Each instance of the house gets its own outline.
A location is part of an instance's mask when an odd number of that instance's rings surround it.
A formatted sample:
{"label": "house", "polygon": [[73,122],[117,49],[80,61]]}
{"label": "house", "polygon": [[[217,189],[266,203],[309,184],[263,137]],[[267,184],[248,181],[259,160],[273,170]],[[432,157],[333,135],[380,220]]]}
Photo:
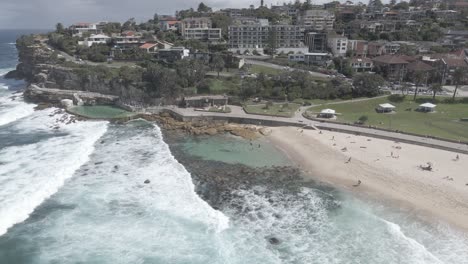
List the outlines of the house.
{"label": "house", "polygon": [[108,44],[106,43],[110,42],[111,38],[106,35],[100,34],[94,34],[87,38],[86,37],[84,41],[80,41],[79,40],[78,45],[82,45],[88,47],[90,47],[95,44]]}
{"label": "house", "polygon": [[189,57],[190,51],[187,49],[183,47],[172,47],[168,49],[160,49],[158,53],[158,58],[163,61],[171,63],[185,58]]}
{"label": "house", "polygon": [[163,41],[157,41],[154,43],[146,43],[138,47],[141,49],[147,50],[145,51],[148,53],[157,53],[158,51],[159,50],[164,49],[168,49],[172,47],[174,45],[170,43]]}
{"label": "house", "polygon": [[160,16],[159,19],[159,28],[164,31],[176,31],[179,29],[180,21],[177,20],[177,18],[170,16]]}
{"label": "house", "polygon": [[288,54],[288,61],[295,62],[304,62],[305,58],[305,54]]}
{"label": "house", "polygon": [[409,75],[413,74],[417,72],[421,72],[423,73],[430,74],[434,69],[433,67],[426,63],[420,60],[417,60],[412,62],[407,65],[407,71]]}
{"label": "house", "polygon": [[467,57],[463,49],[456,52],[449,53],[443,54],[434,54],[428,55],[423,57],[423,61],[428,64],[435,68],[435,71],[442,75],[442,84],[449,85],[453,84],[453,75],[455,71],[459,68],[463,69],[468,71]]}
{"label": "house", "polygon": [[331,54],[327,53],[308,53],[304,54],[304,62],[307,64],[320,66],[324,67],[328,66],[331,62]]}
{"label": "house", "polygon": [[468,44],[468,30],[447,30],[444,34],[444,36],[440,42],[445,46],[454,47],[460,47],[467,46]]}
{"label": "house", "polygon": [[380,56],[385,54],[385,42],[376,41],[374,42],[370,42],[363,40],[348,40],[348,45],[347,50],[350,50],[353,56],[362,57],[373,57]]}
{"label": "house", "polygon": [[374,58],[373,60],[376,71],[381,73],[386,78],[397,81],[402,81],[407,71],[407,66],[409,63],[403,56],[391,55],[385,55],[379,56]]}
{"label": "house", "polygon": [[374,66],[373,61],[369,58],[364,58],[366,57],[361,58],[353,57],[351,60],[351,66],[354,72],[371,72]]}
{"label": "house", "polygon": [[86,23],[80,22],[82,23],[76,23],[69,27],[72,32],[73,36],[80,36],[80,37],[84,34],[82,33],[97,34],[102,34],[102,30],[100,29],[98,29],[98,23]]}

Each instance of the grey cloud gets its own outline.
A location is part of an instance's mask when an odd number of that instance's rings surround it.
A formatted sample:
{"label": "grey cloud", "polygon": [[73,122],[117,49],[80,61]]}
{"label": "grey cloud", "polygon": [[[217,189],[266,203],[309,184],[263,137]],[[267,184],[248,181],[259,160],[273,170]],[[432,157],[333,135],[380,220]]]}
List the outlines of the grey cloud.
{"label": "grey cloud", "polygon": [[[0,0],[0,28],[53,28],[57,22],[63,22],[66,26],[76,22],[95,21],[118,21],[122,22],[129,18],[133,17],[140,21],[146,20],[152,17],[155,12],[159,14],[173,14],[177,10],[186,9],[191,7],[196,8],[201,0],[91,0]],[[252,4],[258,6],[261,0],[228,0],[224,1],[212,0],[202,0],[208,5],[217,9],[228,7],[247,7]],[[287,1],[280,1],[266,0],[265,3],[281,3]]]}

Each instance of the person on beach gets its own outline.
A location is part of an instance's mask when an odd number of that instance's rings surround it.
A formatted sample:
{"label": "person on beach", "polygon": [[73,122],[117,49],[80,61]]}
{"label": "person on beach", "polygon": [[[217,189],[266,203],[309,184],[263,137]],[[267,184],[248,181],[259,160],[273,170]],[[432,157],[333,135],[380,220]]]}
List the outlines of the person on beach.
{"label": "person on beach", "polygon": [[351,162],[351,158],[350,156],[346,163],[350,163]]}

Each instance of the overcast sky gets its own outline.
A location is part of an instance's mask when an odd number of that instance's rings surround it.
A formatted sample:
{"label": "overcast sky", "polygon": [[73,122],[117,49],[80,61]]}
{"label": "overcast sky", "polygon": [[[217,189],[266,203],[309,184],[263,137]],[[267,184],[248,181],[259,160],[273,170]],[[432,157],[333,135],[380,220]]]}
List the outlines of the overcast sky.
{"label": "overcast sky", "polygon": [[[123,22],[129,18],[133,17],[140,21],[145,21],[152,17],[155,12],[159,14],[174,14],[175,10],[186,9],[192,7],[196,8],[201,0],[0,0],[0,28],[5,29],[49,29],[54,28],[57,22],[61,22],[67,26],[76,22],[115,21]],[[256,6],[260,5],[260,0],[202,0],[205,4],[216,9],[228,7],[247,7],[252,4]],[[265,0],[265,4],[277,4],[285,2],[289,2],[289,0]],[[321,3],[326,0],[313,0],[314,3]]]}

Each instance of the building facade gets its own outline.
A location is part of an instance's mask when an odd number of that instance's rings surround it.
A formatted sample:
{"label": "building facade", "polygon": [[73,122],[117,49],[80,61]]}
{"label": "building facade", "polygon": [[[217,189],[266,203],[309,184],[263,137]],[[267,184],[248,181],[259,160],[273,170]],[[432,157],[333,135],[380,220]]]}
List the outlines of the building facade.
{"label": "building facade", "polygon": [[344,36],[333,34],[329,34],[327,38],[328,47],[330,48],[332,52],[335,57],[342,57],[346,56],[347,49],[348,43],[348,38]]}
{"label": "building facade", "polygon": [[304,47],[304,35],[305,29],[303,26],[291,25],[270,25],[266,19],[259,19],[257,20],[253,20],[245,21],[231,25],[228,30],[229,40],[229,48],[234,49],[262,49],[268,47],[268,45],[274,45],[277,49],[286,48],[300,48]]}
{"label": "building facade", "polygon": [[329,31],[333,30],[335,19],[335,15],[327,10],[307,10],[302,12],[298,16],[298,25],[302,25],[309,29],[316,31]]}
{"label": "building facade", "polygon": [[200,17],[198,18],[187,18],[182,20],[180,24],[180,30],[181,34],[184,39],[189,39],[211,41],[217,41],[221,39],[221,28],[212,28],[212,23],[210,18],[204,17]]}

